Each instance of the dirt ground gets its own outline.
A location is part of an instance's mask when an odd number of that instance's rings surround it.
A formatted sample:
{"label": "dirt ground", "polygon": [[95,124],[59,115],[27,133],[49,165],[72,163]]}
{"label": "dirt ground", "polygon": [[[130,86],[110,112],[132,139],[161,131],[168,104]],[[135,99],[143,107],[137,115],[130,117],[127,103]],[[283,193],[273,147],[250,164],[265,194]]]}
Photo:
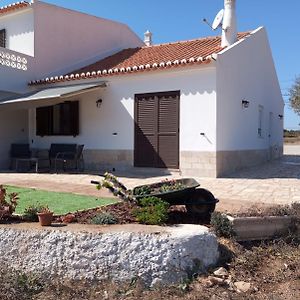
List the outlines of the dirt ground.
{"label": "dirt ground", "polygon": [[284,143],[287,144],[289,144],[300,145],[300,137],[285,137],[284,139]]}
{"label": "dirt ground", "polygon": [[[102,282],[69,282],[58,279],[49,280],[38,278],[33,275],[25,275],[21,273],[8,272],[2,265],[0,272],[0,300],[7,300],[91,300],[100,300],[113,299],[135,300],[139,299],[150,300],[158,300],[162,299],[177,300],[181,299],[186,300],[206,299],[221,300],[234,299],[283,300],[295,300],[300,299],[300,245],[299,240],[287,236],[285,240],[279,240],[266,243],[241,245],[233,241],[222,239],[220,243],[221,259],[218,265],[227,268],[226,280],[221,280],[216,284],[212,284],[211,278],[214,270],[210,270],[207,274],[199,276],[191,274],[191,279],[177,286],[154,289],[148,289],[142,286],[137,280],[133,279],[130,283],[121,285],[116,283]],[[248,285],[248,290],[244,292],[235,290],[234,283],[242,281]]]}

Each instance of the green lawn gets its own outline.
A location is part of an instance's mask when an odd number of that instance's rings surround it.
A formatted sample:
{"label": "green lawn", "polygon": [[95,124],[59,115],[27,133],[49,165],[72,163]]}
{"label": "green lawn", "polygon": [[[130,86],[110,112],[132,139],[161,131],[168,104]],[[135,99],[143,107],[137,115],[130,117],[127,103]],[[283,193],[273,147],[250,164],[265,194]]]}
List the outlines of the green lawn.
{"label": "green lawn", "polygon": [[59,215],[64,214],[75,212],[78,210],[82,210],[95,208],[115,203],[117,202],[115,199],[99,198],[88,196],[77,195],[69,193],[51,192],[33,189],[8,186],[6,186],[8,193],[16,192],[19,196],[18,204],[15,213],[20,214],[24,214],[24,209],[31,205],[38,204],[43,205],[47,205],[54,213]]}

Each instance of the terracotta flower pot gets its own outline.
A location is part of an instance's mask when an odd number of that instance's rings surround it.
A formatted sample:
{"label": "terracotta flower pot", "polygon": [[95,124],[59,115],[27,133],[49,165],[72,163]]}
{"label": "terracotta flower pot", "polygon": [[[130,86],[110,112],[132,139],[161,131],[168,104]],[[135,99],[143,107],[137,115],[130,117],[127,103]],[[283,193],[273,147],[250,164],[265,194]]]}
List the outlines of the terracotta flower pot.
{"label": "terracotta flower pot", "polygon": [[50,226],[52,222],[53,216],[53,212],[48,212],[46,213],[38,213],[38,215],[39,221],[41,226]]}

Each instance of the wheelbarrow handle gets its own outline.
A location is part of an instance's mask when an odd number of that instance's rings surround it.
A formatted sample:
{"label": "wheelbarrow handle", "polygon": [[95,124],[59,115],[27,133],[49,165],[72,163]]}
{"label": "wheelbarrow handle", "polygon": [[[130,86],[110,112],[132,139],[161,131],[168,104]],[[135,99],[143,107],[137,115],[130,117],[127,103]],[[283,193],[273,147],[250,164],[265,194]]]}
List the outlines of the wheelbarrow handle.
{"label": "wheelbarrow handle", "polygon": [[91,180],[91,184],[98,185],[101,183],[99,181]]}

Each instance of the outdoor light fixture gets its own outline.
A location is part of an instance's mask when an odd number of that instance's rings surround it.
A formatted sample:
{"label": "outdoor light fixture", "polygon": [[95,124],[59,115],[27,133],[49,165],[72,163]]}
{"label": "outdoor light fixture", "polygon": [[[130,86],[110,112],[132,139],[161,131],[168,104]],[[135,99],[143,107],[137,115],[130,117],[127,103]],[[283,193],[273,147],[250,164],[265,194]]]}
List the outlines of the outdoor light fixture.
{"label": "outdoor light fixture", "polygon": [[250,103],[250,102],[244,99],[243,98],[242,103],[243,108],[248,108]]}
{"label": "outdoor light fixture", "polygon": [[103,99],[100,99],[96,101],[96,105],[98,109],[100,106],[101,106],[103,101],[101,100]]}
{"label": "outdoor light fixture", "polygon": [[278,116],[281,121],[283,119],[283,115],[279,114]]}

